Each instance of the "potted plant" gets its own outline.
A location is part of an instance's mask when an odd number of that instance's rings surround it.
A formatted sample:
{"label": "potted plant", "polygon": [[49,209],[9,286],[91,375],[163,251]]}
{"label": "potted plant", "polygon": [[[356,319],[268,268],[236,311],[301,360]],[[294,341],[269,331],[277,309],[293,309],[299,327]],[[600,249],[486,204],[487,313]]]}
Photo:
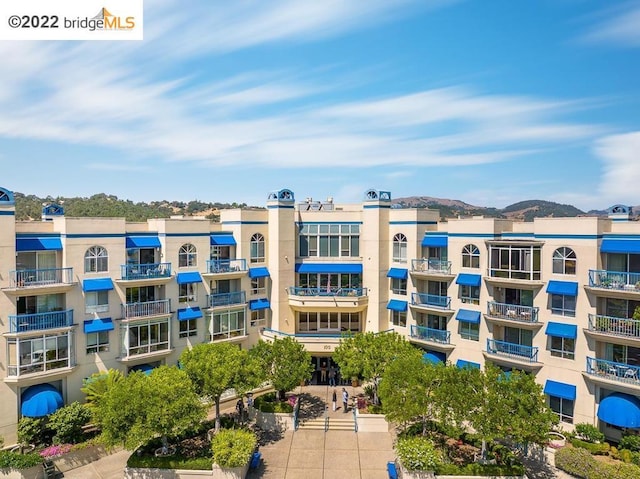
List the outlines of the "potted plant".
{"label": "potted plant", "polygon": [[351,379],[351,383],[352,387],[358,387],[359,385],[359,380],[357,376],[352,376]]}
{"label": "potted plant", "polygon": [[211,442],[211,447],[213,455],[213,477],[221,479],[241,479],[246,476],[251,458],[256,448],[257,443],[257,439],[254,433],[245,429],[226,429],[216,433]]}

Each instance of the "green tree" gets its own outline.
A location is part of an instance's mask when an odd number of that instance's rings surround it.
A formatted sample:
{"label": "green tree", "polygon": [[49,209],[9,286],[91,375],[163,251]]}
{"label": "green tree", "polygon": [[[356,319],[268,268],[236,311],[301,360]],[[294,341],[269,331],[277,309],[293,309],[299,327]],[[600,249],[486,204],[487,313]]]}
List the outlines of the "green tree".
{"label": "green tree", "polygon": [[415,348],[401,336],[394,332],[377,333],[365,332],[343,338],[331,357],[339,366],[342,377],[359,377],[372,382],[374,395],[374,403],[379,404],[378,393],[378,383],[388,365],[397,357],[402,356],[405,351]]}
{"label": "green tree", "polygon": [[203,343],[182,352],[180,359],[181,366],[193,383],[198,394],[209,397],[215,402],[216,418],[216,430],[220,429],[220,399],[222,394],[229,389],[234,388],[237,394],[241,395],[257,386],[265,379],[257,362],[252,360],[247,351],[241,349],[236,345],[228,343]]}
{"label": "green tree", "polygon": [[87,406],[76,401],[55,411],[49,418],[49,426],[54,432],[53,442],[56,444],[70,443],[74,444],[82,441],[83,437],[83,427],[91,421],[92,414]]}
{"label": "green tree", "polygon": [[[107,371],[95,373],[84,380],[81,390],[85,395],[86,405],[93,414],[107,392],[117,383],[123,380],[124,377],[119,370],[111,369]],[[93,420],[100,426],[98,419],[94,414]]]}
{"label": "green tree", "polygon": [[158,436],[162,438],[163,447],[168,447],[168,437],[179,435],[192,428],[205,418],[206,411],[186,373],[174,367],[162,366],[153,370],[149,376],[141,372],[132,373],[122,380],[115,383],[95,406],[102,426],[102,436],[108,445],[122,444],[126,449],[133,450]]}
{"label": "green tree", "polygon": [[261,341],[249,351],[249,355],[260,365],[265,377],[279,393],[280,399],[284,398],[284,393],[293,389],[303,381],[311,378],[313,367],[311,363],[311,357],[302,344],[291,337],[276,338],[271,342]]}

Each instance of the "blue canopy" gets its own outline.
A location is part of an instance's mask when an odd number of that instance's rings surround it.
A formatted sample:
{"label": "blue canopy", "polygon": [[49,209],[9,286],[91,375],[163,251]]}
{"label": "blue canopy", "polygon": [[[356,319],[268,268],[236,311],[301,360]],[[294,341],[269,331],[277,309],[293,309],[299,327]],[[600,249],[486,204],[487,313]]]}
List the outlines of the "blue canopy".
{"label": "blue canopy", "polygon": [[640,427],[640,401],[637,397],[622,393],[615,392],[602,399],[598,408],[597,416],[600,420],[618,427],[635,428]]}
{"label": "blue canopy", "polygon": [[437,236],[433,235],[424,235],[422,242],[422,247],[448,247],[448,237],[441,235]]}
{"label": "blue canopy", "polygon": [[210,235],[210,245],[217,246],[234,246],[237,244],[232,234],[219,234],[215,235]]}
{"label": "blue canopy", "polygon": [[466,367],[476,369],[480,369],[481,365],[478,363],[473,362],[464,360],[462,359],[458,359],[455,365],[459,368],[464,368]]}
{"label": "blue canopy", "polygon": [[575,400],[576,396],[576,386],[568,384],[547,379],[544,388],[544,393],[550,396],[559,397],[563,399],[571,400]]}
{"label": "blue canopy", "polygon": [[295,265],[295,273],[306,273],[317,274],[321,273],[346,274],[360,274],[363,272],[363,268],[362,264],[346,263],[299,263]]}
{"label": "blue canopy", "polygon": [[177,309],[177,320],[182,321],[194,319],[201,318],[203,315],[199,307],[194,307],[190,308]]}
{"label": "blue canopy", "polygon": [[63,250],[60,237],[34,237],[24,238],[18,237],[16,240],[16,251],[20,252],[23,251],[32,251],[55,250]]}
{"label": "blue canopy", "polygon": [[255,268],[249,268],[249,277],[253,279],[254,278],[269,277],[270,275],[268,269],[265,267],[257,267]]}
{"label": "blue canopy", "polygon": [[481,283],[481,275],[476,274],[472,274],[460,273],[456,280],[456,284],[466,286],[479,287]]}
{"label": "blue canopy", "polygon": [[394,299],[390,300],[387,305],[387,309],[402,312],[407,311],[408,305],[407,301],[403,301]]}
{"label": "blue canopy", "polygon": [[30,387],[22,394],[21,411],[22,416],[31,417],[43,417],[53,413],[64,405],[63,397],[58,390],[49,383],[35,385]]}
{"label": "blue canopy", "polygon": [[468,310],[464,309],[460,309],[456,315],[456,319],[459,321],[464,322],[478,324],[480,323],[480,312],[476,311]]}
{"label": "blue canopy", "polygon": [[154,365],[146,363],[137,365],[131,367],[130,371],[132,372],[139,371],[143,372],[146,375],[150,375],[153,370],[155,367]]}
{"label": "blue canopy", "polygon": [[252,311],[271,308],[270,307],[270,302],[269,300],[265,298],[261,298],[261,299],[250,300],[249,303],[249,309]]}
{"label": "blue canopy", "polygon": [[88,320],[84,321],[83,328],[85,334],[114,330],[114,326],[113,322],[111,318],[96,318],[98,319]]}
{"label": "blue canopy", "polygon": [[94,279],[87,279],[83,280],[83,292],[90,292],[105,291],[114,289],[113,282],[111,278],[98,278]]}
{"label": "blue canopy", "polygon": [[408,277],[408,270],[405,268],[390,268],[390,269],[387,274],[387,277],[397,279],[407,279]]}
{"label": "blue canopy", "polygon": [[202,282],[202,278],[199,272],[185,272],[181,273],[177,273],[177,284],[197,283]]}
{"label": "blue canopy", "polygon": [[126,248],[136,249],[137,248],[161,248],[161,244],[158,236],[148,235],[150,236],[126,236]]}
{"label": "blue canopy", "polygon": [[640,238],[636,239],[616,239],[606,238],[602,240],[601,248],[601,252],[606,253],[621,253],[640,254]]}
{"label": "blue canopy", "polygon": [[549,336],[552,336],[570,339],[577,339],[577,325],[553,322],[549,322],[546,327],[545,334]]}
{"label": "blue canopy", "polygon": [[577,296],[578,290],[578,282],[553,281],[553,280],[549,282],[546,291],[549,294],[553,294],[569,296]]}
{"label": "blue canopy", "polygon": [[430,351],[423,353],[423,360],[424,362],[428,362],[433,364],[444,363],[446,360],[446,354],[441,352],[437,352]]}

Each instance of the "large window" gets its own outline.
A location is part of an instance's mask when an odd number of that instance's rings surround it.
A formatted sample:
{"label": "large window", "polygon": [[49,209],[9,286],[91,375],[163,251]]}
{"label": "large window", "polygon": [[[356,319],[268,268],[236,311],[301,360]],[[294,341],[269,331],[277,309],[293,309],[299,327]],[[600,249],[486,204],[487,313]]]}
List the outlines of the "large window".
{"label": "large window", "polygon": [[297,332],[328,332],[337,333],[343,331],[347,331],[356,332],[360,331],[360,318],[359,313],[355,312],[299,312],[298,319]]}
{"label": "large window", "polygon": [[267,314],[268,308],[263,308],[265,309],[252,310],[251,313],[250,323],[251,327],[264,326],[266,325]]}
{"label": "large window", "polygon": [[407,237],[403,234],[399,233],[394,236],[393,241],[393,254],[392,261],[399,263],[407,263]]}
{"label": "large window", "polygon": [[73,332],[68,333],[48,334],[25,338],[7,338],[8,360],[7,373],[9,377],[70,367],[73,365]]}
{"label": "large window", "polygon": [[407,316],[407,312],[405,311],[400,311],[392,310],[391,313],[391,322],[394,326],[405,327],[406,327]]}
{"label": "large window", "polygon": [[187,320],[183,320],[179,321],[179,338],[184,338],[197,335],[197,319],[189,319]]}
{"label": "large window", "polygon": [[108,271],[108,255],[107,251],[104,247],[98,246],[93,246],[86,251],[85,256],[85,273],[102,272]]}
{"label": "large window", "polygon": [[210,250],[210,259],[213,260],[232,259],[230,246],[211,245]]}
{"label": "large window", "polygon": [[179,297],[178,299],[180,303],[193,302],[197,301],[197,283],[187,283],[183,284],[179,284]]}
{"label": "large window", "polygon": [[391,281],[391,288],[393,293],[395,294],[406,295],[407,293],[407,279],[405,278],[392,278]]}
{"label": "large window", "polygon": [[552,411],[558,415],[560,421],[563,422],[573,424],[574,408],[574,400],[566,399],[554,396],[549,396],[549,406]]}
{"label": "large window", "polygon": [[251,238],[250,243],[250,263],[261,263],[265,261],[265,240],[263,235],[259,233],[255,233]]}
{"label": "large window", "polygon": [[466,268],[476,268],[476,269],[480,267],[480,252],[477,246],[472,244],[468,244],[463,248],[462,253],[462,266]]}
{"label": "large window", "polygon": [[534,245],[525,245],[502,244],[490,246],[489,252],[490,256],[490,275],[493,277],[530,280],[540,280],[540,260],[541,250],[540,246]]}
{"label": "large window", "polygon": [[256,278],[251,278],[251,294],[255,296],[256,295],[266,295],[266,277],[258,277]]}
{"label": "large window", "polygon": [[321,273],[300,273],[298,277],[298,285],[302,288],[320,288],[329,291],[335,291],[339,289],[345,290],[361,288],[362,282],[362,274],[355,274]]}
{"label": "large window", "polygon": [[245,314],[244,310],[230,311],[225,311],[212,314],[210,321],[210,340],[213,341],[227,339],[238,336],[246,335],[245,320]]}
{"label": "large window", "polygon": [[105,352],[109,351],[109,331],[99,331],[101,332],[87,333],[86,336],[86,354],[92,354],[100,352]]}
{"label": "large window", "polygon": [[467,322],[459,321],[459,333],[462,339],[472,340],[475,341],[479,341],[479,324]]}
{"label": "large window", "polygon": [[87,314],[105,312],[109,311],[109,301],[108,299],[109,291],[105,290],[106,291],[101,291],[89,292],[85,293],[85,311]]}
{"label": "large window", "polygon": [[553,294],[551,297],[551,309],[553,314],[571,317],[575,317],[576,303],[576,296],[560,295]]}
{"label": "large window", "polygon": [[299,238],[299,257],[355,257],[359,256],[359,244],[360,224],[303,224],[300,229]]}
{"label": "large window", "polygon": [[123,330],[125,335],[128,335],[128,340],[125,342],[126,356],[130,356],[158,351],[161,351],[170,349],[169,336],[169,319],[152,320],[130,324]]}
{"label": "large window", "polygon": [[480,294],[480,287],[464,285],[460,285],[459,289],[460,291],[460,298],[462,303],[479,305],[480,301],[479,302]]}
{"label": "large window", "polygon": [[557,274],[576,275],[576,253],[570,248],[566,247],[562,247],[555,250],[553,254],[553,273]]}
{"label": "large window", "polygon": [[154,301],[161,298],[156,298],[155,290],[155,286],[144,286],[142,287],[137,287],[127,288],[125,293],[126,297],[126,304],[149,302]]}
{"label": "large window", "polygon": [[571,338],[565,338],[554,336],[549,336],[549,348],[551,356],[560,357],[566,359],[575,359],[575,339]]}
{"label": "large window", "polygon": [[197,265],[197,254],[196,247],[191,244],[186,244],[180,247],[179,254],[179,267],[189,267]]}

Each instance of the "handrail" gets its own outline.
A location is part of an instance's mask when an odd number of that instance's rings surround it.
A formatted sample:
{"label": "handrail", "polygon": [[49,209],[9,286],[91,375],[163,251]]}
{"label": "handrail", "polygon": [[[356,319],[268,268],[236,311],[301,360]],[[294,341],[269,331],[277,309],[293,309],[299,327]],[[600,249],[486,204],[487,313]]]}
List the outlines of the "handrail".
{"label": "handrail", "polygon": [[353,412],[354,424],[354,432],[358,433],[358,429],[357,412],[357,406],[354,402]]}
{"label": "handrail", "polygon": [[324,431],[327,432],[329,428],[329,421],[328,406],[325,406],[324,421]]}

